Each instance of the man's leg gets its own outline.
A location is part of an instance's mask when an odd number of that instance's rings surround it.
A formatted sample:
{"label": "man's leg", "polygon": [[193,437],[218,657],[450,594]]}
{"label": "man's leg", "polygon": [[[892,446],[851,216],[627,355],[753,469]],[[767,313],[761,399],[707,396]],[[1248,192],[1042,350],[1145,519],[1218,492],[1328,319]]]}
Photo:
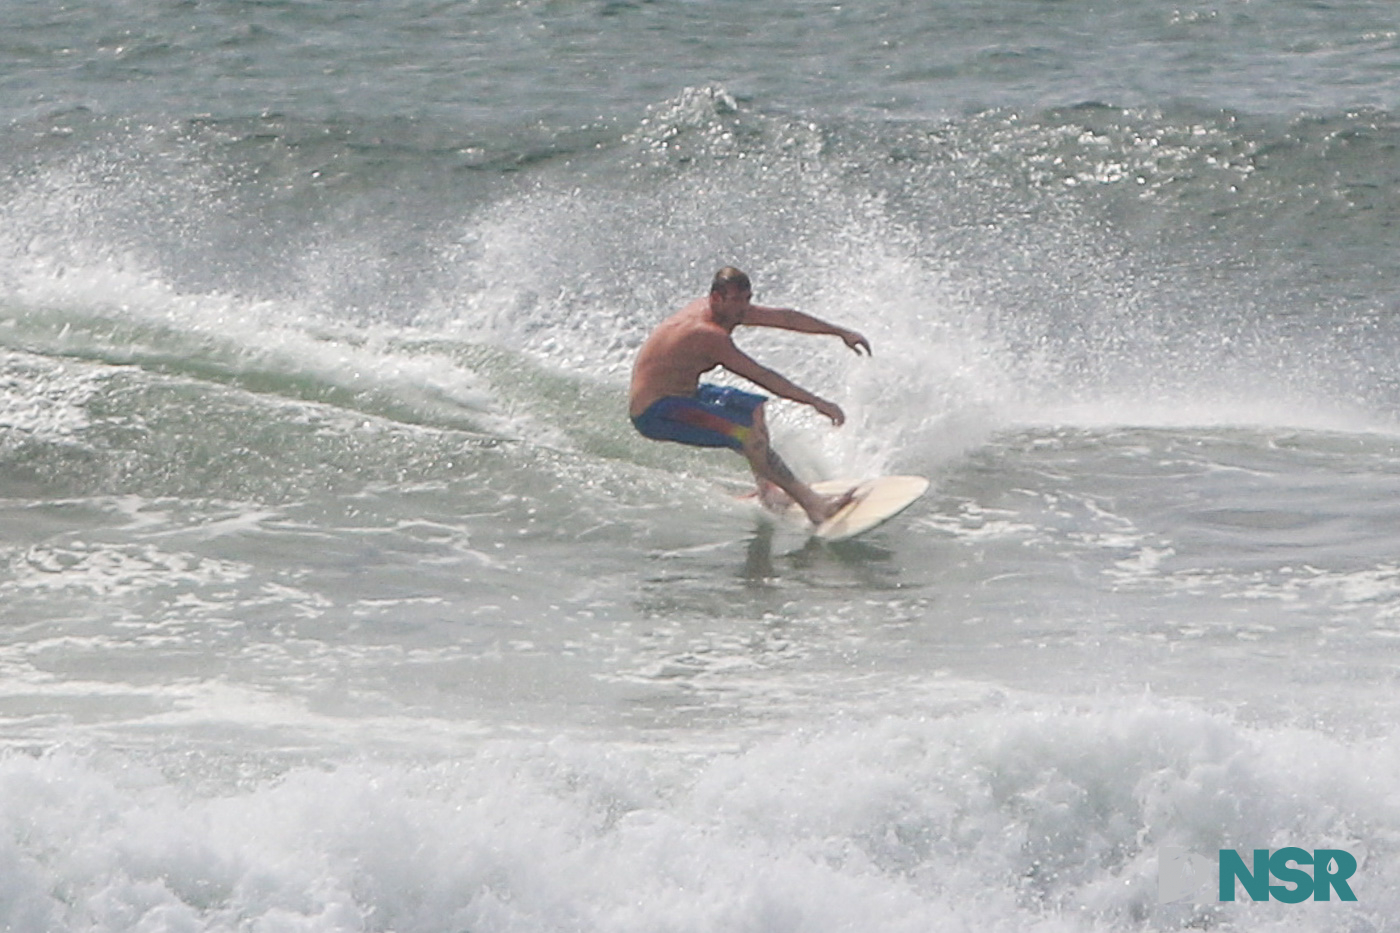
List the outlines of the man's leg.
{"label": "man's leg", "polygon": [[741,451],[748,461],[759,486],[760,501],[771,501],[764,493],[770,493],[765,487],[776,486],[797,502],[814,524],[820,524],[850,501],[852,493],[831,497],[820,495],[799,480],[770,446],[763,404],[754,409],[750,431]]}

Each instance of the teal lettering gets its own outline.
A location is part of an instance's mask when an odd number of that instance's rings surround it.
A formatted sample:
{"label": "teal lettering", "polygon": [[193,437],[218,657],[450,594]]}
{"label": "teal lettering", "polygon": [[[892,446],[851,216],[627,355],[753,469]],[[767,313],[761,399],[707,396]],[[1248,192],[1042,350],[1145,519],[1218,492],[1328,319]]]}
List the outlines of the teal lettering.
{"label": "teal lettering", "polygon": [[[1299,868],[1289,866],[1289,862],[1295,862],[1301,865],[1311,865],[1314,857],[1305,850],[1295,847],[1285,847],[1274,852],[1269,861],[1269,867],[1273,876],[1286,884],[1270,885],[1269,889],[1275,899],[1290,904],[1299,903],[1309,898],[1313,892],[1313,878],[1309,873]],[[1292,888],[1287,887],[1288,882],[1294,884]]]}
{"label": "teal lettering", "polygon": [[[1348,881],[1358,869],[1357,859],[1347,851],[1336,849],[1319,849],[1312,852],[1296,847],[1285,847],[1271,853],[1266,849],[1253,849],[1253,869],[1248,868],[1238,852],[1230,849],[1219,849],[1219,900],[1235,901],[1235,883],[1239,882],[1253,901],[1267,901],[1270,897],[1283,903],[1296,904],[1311,898],[1315,901],[1330,901],[1333,889],[1341,901],[1357,901]],[[1311,872],[1299,866],[1313,866]],[[1270,884],[1271,876],[1280,883]]]}
{"label": "teal lettering", "polygon": [[1335,888],[1340,899],[1344,901],[1355,901],[1356,897],[1346,882],[1357,870],[1356,858],[1344,850],[1320,849],[1315,851],[1314,872],[1314,901],[1330,901],[1330,889]]}
{"label": "teal lettering", "polygon": [[1264,901],[1269,899],[1269,849],[1255,849],[1253,857],[1254,868],[1252,873],[1248,870],[1239,854],[1233,849],[1221,849],[1219,853],[1219,901],[1235,901],[1235,881],[1238,880],[1253,901]]}

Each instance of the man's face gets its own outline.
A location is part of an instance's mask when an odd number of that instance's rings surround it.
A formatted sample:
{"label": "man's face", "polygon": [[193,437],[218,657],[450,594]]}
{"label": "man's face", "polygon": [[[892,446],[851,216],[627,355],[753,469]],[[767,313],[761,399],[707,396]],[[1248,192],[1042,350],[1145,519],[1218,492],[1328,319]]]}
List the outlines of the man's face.
{"label": "man's face", "polygon": [[711,294],[711,307],[716,319],[723,323],[737,323],[751,307],[752,291],[736,286],[732,286]]}

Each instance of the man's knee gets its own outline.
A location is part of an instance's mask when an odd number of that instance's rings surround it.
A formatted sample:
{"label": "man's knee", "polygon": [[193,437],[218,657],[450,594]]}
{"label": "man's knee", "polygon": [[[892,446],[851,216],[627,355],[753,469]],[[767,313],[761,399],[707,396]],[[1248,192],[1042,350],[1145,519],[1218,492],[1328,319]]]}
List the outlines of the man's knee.
{"label": "man's knee", "polygon": [[748,456],[761,455],[766,455],[769,449],[769,439],[766,431],[756,424],[749,429],[742,441],[742,451]]}
{"label": "man's knee", "polygon": [[769,440],[763,404],[761,404],[753,410],[752,417],[747,436],[746,444],[755,444],[763,447],[767,446]]}
{"label": "man's knee", "polygon": [[743,439],[739,452],[752,461],[766,459],[770,450],[766,436],[752,431]]}

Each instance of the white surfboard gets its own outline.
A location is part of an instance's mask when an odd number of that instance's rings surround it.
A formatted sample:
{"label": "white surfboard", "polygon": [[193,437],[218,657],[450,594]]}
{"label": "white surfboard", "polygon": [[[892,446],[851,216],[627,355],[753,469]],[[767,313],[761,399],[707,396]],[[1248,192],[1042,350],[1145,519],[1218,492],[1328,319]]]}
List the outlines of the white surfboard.
{"label": "white surfboard", "polygon": [[[813,537],[830,542],[846,540],[872,530],[902,512],[922,496],[929,486],[929,480],[921,476],[895,475],[861,481],[845,480],[828,480],[811,484],[814,490],[824,495],[840,495],[855,486],[855,494],[851,502],[826,521],[812,530]],[[805,515],[796,503],[786,505],[784,515],[806,522]]]}

